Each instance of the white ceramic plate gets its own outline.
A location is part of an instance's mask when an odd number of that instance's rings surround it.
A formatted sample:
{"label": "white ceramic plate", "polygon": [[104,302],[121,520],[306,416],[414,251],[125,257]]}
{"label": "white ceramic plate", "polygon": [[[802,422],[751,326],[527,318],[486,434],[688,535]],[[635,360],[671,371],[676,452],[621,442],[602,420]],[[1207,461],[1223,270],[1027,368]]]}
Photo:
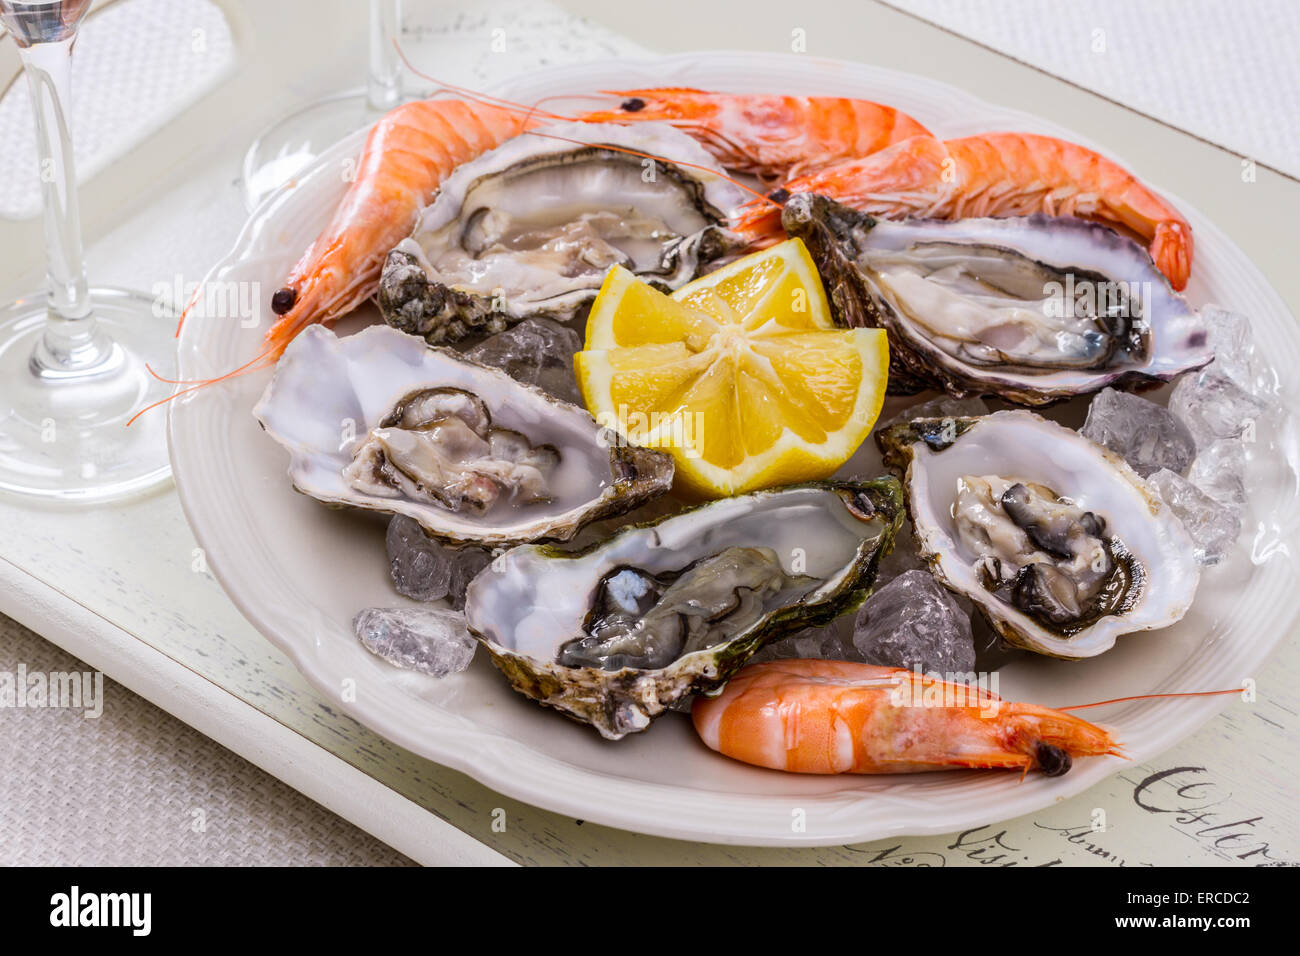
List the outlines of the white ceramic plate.
{"label": "white ceramic plate", "polygon": [[[249,412],[270,374],[262,372],[194,393],[171,405],[172,460],[181,501],[213,571],[245,616],[285,653],[320,692],[365,725],[416,753],[465,772],[505,794],[578,818],[669,837],[756,845],[827,845],[907,834],[942,833],[1025,814],[1082,791],[1123,766],[1117,758],[1083,759],[1063,778],[971,771],[883,777],[807,777],[749,767],[715,755],[698,742],[685,717],[669,714],[645,733],[615,744],[514,694],[482,653],[467,672],[441,681],[395,669],[367,653],[353,637],[349,621],[364,606],[403,604],[387,578],[382,522],[331,510],[292,491],[285,475],[287,456],[258,427]],[[1205,574],[1195,607],[1179,625],[1163,632],[1130,636],[1100,658],[1072,664],[1027,656],[999,672],[1003,697],[1059,706],[1147,693],[1233,687],[1258,676],[1271,649],[1293,630],[1297,504],[1291,473],[1275,462],[1252,472],[1254,510],[1232,561]],[[1017,129],[1081,139],[1059,126],[987,104],[933,80],[862,65],[792,55],[705,53],[646,61],[580,65],[527,75],[497,91],[517,101],[617,87],[689,86],[732,91],[846,95],[891,103],[946,137],[999,129]],[[180,342],[181,379],[205,379],[237,367],[257,353],[269,316],[268,297],[326,221],[346,185],[341,169],[362,147],[360,134],[342,143],[293,186],[275,195],[254,214],[231,252],[209,275],[207,283],[255,283],[256,324],[202,318],[186,323]],[[1279,369],[1300,367],[1300,335],[1286,307],[1240,250],[1193,208],[1175,200],[1196,230],[1197,258],[1188,294],[1196,304],[1214,300],[1251,316],[1263,347]],[[1114,727],[1134,760],[1152,759],[1236,698],[1211,697],[1126,703],[1087,713]],[[343,334],[377,319],[369,306],[337,328]],[[865,448],[854,467],[879,468],[874,452]],[[792,826],[796,808],[805,814],[804,829]]]}

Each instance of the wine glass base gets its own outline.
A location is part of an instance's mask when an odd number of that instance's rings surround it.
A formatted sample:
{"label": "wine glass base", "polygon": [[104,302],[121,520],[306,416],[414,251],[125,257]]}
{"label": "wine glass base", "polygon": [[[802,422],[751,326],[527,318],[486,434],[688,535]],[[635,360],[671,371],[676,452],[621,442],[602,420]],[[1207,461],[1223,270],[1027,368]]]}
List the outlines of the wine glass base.
{"label": "wine glass base", "polygon": [[34,294],[0,310],[0,491],[54,501],[93,503],[133,496],[159,487],[170,481],[165,409],[155,408],[126,425],[137,412],[170,395],[174,387],[157,378],[175,378],[174,318],[168,314],[158,316],[154,298],[122,289],[91,289],[92,310],[102,331],[114,342],[114,354],[98,373],[77,377],[45,378],[35,374],[30,359],[43,331],[47,315],[45,293]]}
{"label": "wine glass base", "polygon": [[371,109],[364,89],[337,94],[310,104],[272,124],[250,146],[244,158],[242,182],[245,204],[250,211],[256,208],[265,197],[300,173],[328,148],[349,134],[375,122],[379,115]]}

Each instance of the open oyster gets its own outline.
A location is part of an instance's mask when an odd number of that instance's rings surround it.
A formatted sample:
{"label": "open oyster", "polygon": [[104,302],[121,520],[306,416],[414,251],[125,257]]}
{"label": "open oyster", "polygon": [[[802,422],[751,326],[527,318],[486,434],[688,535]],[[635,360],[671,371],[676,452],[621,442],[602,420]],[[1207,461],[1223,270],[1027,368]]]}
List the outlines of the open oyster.
{"label": "open oyster", "polygon": [[656,522],[624,529],[606,541],[572,554],[549,546],[524,546],[507,552],[469,585],[465,610],[468,624],[517,691],[593,726],[610,740],[645,729],[653,718],[691,693],[715,691],[765,643],[805,627],[822,624],[861,603],[874,581],[879,559],[890,549],[903,515],[899,482],[889,477],[867,481],[813,483],[720,500]]}
{"label": "open oyster", "polygon": [[909,392],[932,386],[957,397],[992,393],[1019,404],[1039,405],[1112,386],[1170,380],[1213,359],[1206,324],[1170,286],[1142,246],[1101,225],[1073,218],[1038,215],[1021,218],[881,221],[817,195],[801,194],[787,202],[782,219],[788,233],[803,239],[823,275],[837,320],[845,325],[880,327],[888,331],[891,349],[890,392]]}
{"label": "open oyster", "polygon": [[1119,634],[1170,626],[1182,617],[1192,602],[1200,576],[1193,545],[1181,522],[1149,492],[1138,475],[1119,457],[1074,432],[1030,412],[1012,410],[981,417],[920,419],[886,428],[876,436],[889,465],[906,471],[905,488],[919,552],[942,585],[973,600],[997,632],[1011,643],[1042,654],[1069,659],[1092,657],[1111,648]]}
{"label": "open oyster", "polygon": [[[379,304],[390,326],[426,337],[432,343],[457,340],[471,334],[496,332],[531,315],[568,320],[593,299],[611,265],[621,265],[667,292],[697,276],[702,265],[734,249],[737,240],[720,227],[727,216],[747,197],[692,138],[665,124],[612,125],[572,123],[526,133],[454,171],[423,213],[412,236],[398,244],[388,256],[379,285]],[[669,157],[682,165],[655,160],[648,156]]]}
{"label": "open oyster", "polygon": [[500,370],[468,361],[452,350],[429,347],[423,340],[380,325],[341,339],[322,326],[310,326],[289,345],[254,413],[267,432],[290,452],[289,474],[296,489],[324,502],[412,517],[433,537],[450,544],[502,546],[540,540],[567,540],[588,522],[625,511],[671,488],[672,459],[664,453],[613,442],[584,410],[517,381]]}

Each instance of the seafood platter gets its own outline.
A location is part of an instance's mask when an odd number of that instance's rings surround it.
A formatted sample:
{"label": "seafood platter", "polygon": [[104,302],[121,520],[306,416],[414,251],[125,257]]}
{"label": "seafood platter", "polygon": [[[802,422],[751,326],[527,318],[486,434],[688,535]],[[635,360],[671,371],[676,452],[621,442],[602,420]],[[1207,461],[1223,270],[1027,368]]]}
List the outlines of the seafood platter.
{"label": "seafood platter", "polygon": [[[182,384],[171,406],[172,453],[183,504],[216,574],[241,609],[329,699],[389,739],[525,800],[600,822],[674,836],[753,843],[815,843],[954,829],[1044,807],[1168,746],[1253,686],[1265,656],[1297,620],[1284,598],[1298,527],[1290,382],[1298,347],[1294,320],[1242,254],[1195,210],[1067,131],[922,78],[802,57],[708,54],[639,63],[558,68],[487,93],[454,87],[395,109],[265,203],[206,284],[256,281],[263,299],[258,328],[204,314],[182,325]],[[790,806],[808,807],[807,829],[790,828]]]}

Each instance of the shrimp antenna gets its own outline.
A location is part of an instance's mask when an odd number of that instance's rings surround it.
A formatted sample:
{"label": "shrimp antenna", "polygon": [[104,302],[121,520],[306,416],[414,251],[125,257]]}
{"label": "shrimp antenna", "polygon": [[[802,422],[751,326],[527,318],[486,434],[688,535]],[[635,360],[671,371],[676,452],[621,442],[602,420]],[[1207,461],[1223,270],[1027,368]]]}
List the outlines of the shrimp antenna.
{"label": "shrimp antenna", "polygon": [[455,84],[450,83],[422,71],[413,65],[402,48],[398,38],[394,36],[393,41],[394,47],[404,65],[415,75],[435,84],[440,88],[437,92],[448,91],[484,104],[510,109],[525,113],[528,118],[538,115],[553,120],[577,121],[576,117],[538,109],[535,103],[531,106]]}
{"label": "shrimp antenna", "polygon": [[198,301],[200,291],[202,286],[196,287],[187,304],[178,317],[177,325],[174,334],[174,338],[178,338],[181,333],[182,327],[187,315]]}
{"label": "shrimp antenna", "polygon": [[1174,698],[1185,698],[1239,694],[1243,691],[1241,687],[1227,689],[1195,692],[1178,692],[1137,695],[1082,704],[1053,708],[1060,711],[1069,711],[1096,707],[1125,702],[1140,700]]}
{"label": "shrimp antenna", "polygon": [[179,389],[169,396],[148,405],[131,417],[125,425],[129,428],[138,418],[153,409],[166,404],[181,396],[208,386],[239,377],[258,370],[258,364],[268,359],[274,346],[269,346],[244,364],[228,372],[210,379],[190,380],[171,380],[160,375],[146,363],[147,372],[157,380],[167,384],[184,385],[189,387]]}

